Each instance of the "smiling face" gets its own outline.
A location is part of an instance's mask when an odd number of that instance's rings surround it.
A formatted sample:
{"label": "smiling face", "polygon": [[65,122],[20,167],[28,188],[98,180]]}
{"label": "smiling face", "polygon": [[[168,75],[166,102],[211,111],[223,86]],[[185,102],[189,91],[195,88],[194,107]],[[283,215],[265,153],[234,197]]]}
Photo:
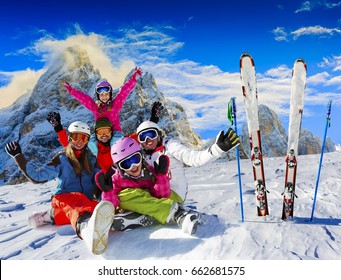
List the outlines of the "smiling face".
{"label": "smiling face", "polygon": [[71,133],[70,138],[71,142],[73,147],[78,150],[82,150],[87,144],[89,140],[89,135],[82,133],[74,132],[76,133]]}
{"label": "smiling face", "polygon": [[143,149],[150,151],[154,150],[157,146],[160,138],[159,135],[159,131],[155,128],[149,128],[139,132],[137,136],[139,142]]}
{"label": "smiling face", "polygon": [[76,142],[72,142],[72,146],[77,150],[81,150],[87,145],[79,141],[78,142],[74,143]]}
{"label": "smiling face", "polygon": [[131,169],[129,170],[125,170],[126,173],[131,176],[136,177],[137,177],[141,175],[142,167],[142,161],[141,163],[137,165],[133,165]]}
{"label": "smiling face", "polygon": [[106,103],[110,98],[110,93],[108,92],[104,92],[100,94],[99,93],[99,98],[101,102]]}
{"label": "smiling face", "polygon": [[96,136],[99,142],[106,143],[110,141],[111,139],[112,132],[111,127],[104,127],[96,129]]}
{"label": "smiling face", "polygon": [[152,140],[149,139],[149,138],[143,143],[141,143],[141,146],[146,150],[151,151],[155,149],[156,149],[156,148],[158,144],[158,140],[157,138]]}
{"label": "smiling face", "polygon": [[122,160],[117,163],[119,168],[123,171],[132,176],[137,177],[141,174],[142,168],[142,155],[140,152],[136,152]]}

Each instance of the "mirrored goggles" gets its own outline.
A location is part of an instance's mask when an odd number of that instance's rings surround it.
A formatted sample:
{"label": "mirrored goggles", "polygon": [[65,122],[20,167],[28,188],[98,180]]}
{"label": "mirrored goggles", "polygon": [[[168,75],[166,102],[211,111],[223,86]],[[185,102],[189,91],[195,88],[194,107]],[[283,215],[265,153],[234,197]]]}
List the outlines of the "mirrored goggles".
{"label": "mirrored goggles", "polygon": [[87,144],[89,140],[89,135],[83,133],[77,132],[73,132],[75,133],[71,133],[70,138],[72,142],[77,143],[80,141],[84,144]]}
{"label": "mirrored goggles", "polygon": [[96,129],[96,134],[98,137],[105,136],[103,135],[107,136],[111,135],[112,131],[113,130],[109,127],[102,127],[104,128],[100,128]]}
{"label": "mirrored goggles", "polygon": [[159,135],[157,130],[152,128],[153,129],[150,129],[143,131],[142,132],[138,134],[138,141],[141,143],[143,143],[147,141],[147,139],[153,140],[157,138],[158,136]]}
{"label": "mirrored goggles", "polygon": [[140,152],[136,152],[138,153],[135,153],[123,160],[118,163],[118,165],[120,169],[128,171],[132,169],[134,165],[138,165],[140,164],[142,160],[142,156]]}
{"label": "mirrored goggles", "polygon": [[107,86],[103,86],[105,87],[98,87],[96,90],[96,92],[97,94],[110,93],[111,89],[111,87]]}

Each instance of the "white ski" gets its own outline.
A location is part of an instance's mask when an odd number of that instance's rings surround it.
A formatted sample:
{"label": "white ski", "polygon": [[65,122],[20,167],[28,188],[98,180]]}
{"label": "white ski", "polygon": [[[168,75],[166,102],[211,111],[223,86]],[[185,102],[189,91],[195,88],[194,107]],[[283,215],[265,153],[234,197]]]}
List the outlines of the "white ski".
{"label": "white ski", "polygon": [[295,189],[297,166],[297,161],[299,138],[301,127],[304,103],[304,99],[306,84],[306,77],[307,69],[305,61],[302,59],[297,59],[294,64],[294,67],[292,71],[291,98],[290,99],[290,118],[288,132],[288,147],[286,161],[286,172],[284,192],[282,193],[283,197],[283,202],[282,219],[285,220],[289,218],[293,218],[294,202],[294,198],[297,197],[295,193]]}
{"label": "white ski", "polygon": [[258,99],[255,67],[253,59],[249,53],[243,53],[240,59],[240,74],[245,107],[250,140],[251,156],[252,168],[253,166],[254,181],[256,192],[257,210],[258,216],[265,216],[269,214],[267,199],[267,190],[266,190],[264,173],[262,151],[258,115]]}

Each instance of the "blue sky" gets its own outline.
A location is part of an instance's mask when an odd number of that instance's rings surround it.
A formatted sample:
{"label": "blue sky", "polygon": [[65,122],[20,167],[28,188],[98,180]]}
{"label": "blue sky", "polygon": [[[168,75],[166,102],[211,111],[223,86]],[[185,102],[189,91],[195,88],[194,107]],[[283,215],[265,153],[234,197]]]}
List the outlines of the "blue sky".
{"label": "blue sky", "polygon": [[337,128],[337,122],[341,117],[341,1],[336,0],[318,1],[290,1],[286,0],[262,1],[244,1],[237,3],[216,0],[178,1],[86,1],[80,1],[29,1],[19,4],[10,0],[3,3],[0,12],[0,107],[7,106],[19,96],[32,89],[39,77],[67,46],[78,44],[87,50],[93,63],[107,79],[117,87],[121,85],[125,76],[136,65],[153,74],[160,89],[166,97],[184,106],[193,129],[204,138],[214,137],[218,130],[226,128],[226,106],[230,97],[237,97],[237,104],[239,123],[244,122],[244,112],[239,75],[239,57],[244,52],[249,52],[254,57],[257,73],[259,103],[264,104],[276,111],[287,128],[290,96],[291,69],[296,58],[304,58],[308,68],[308,78],[302,127],[307,128],[322,138],[325,125],[326,106],[329,99],[333,100],[332,125],[327,134],[336,142],[341,144],[341,134]]}

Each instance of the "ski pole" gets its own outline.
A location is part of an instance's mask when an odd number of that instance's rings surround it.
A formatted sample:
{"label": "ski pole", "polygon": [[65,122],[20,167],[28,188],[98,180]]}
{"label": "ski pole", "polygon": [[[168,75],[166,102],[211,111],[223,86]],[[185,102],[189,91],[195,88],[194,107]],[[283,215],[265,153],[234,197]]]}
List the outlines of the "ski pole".
{"label": "ski pole", "polygon": [[330,127],[330,118],[332,101],[331,99],[328,104],[327,109],[326,123],[324,135],[323,142],[321,150],[320,160],[319,165],[317,178],[314,197],[312,208],[311,217],[311,221],[313,221],[314,211],[316,202],[318,187],[319,182],[322,163],[324,152],[324,148],[326,139],[327,131],[328,127]]}
{"label": "ski pole", "polygon": [[[228,116],[227,116],[231,123],[232,126],[234,123],[234,129],[236,134],[238,135],[237,128],[236,114],[236,110],[235,97],[234,97],[230,99],[228,106]],[[239,186],[240,200],[240,205],[241,217],[243,223],[244,221],[243,200],[242,195],[242,191],[241,174],[240,167],[239,148],[237,144],[236,151],[236,155],[238,171]]]}

